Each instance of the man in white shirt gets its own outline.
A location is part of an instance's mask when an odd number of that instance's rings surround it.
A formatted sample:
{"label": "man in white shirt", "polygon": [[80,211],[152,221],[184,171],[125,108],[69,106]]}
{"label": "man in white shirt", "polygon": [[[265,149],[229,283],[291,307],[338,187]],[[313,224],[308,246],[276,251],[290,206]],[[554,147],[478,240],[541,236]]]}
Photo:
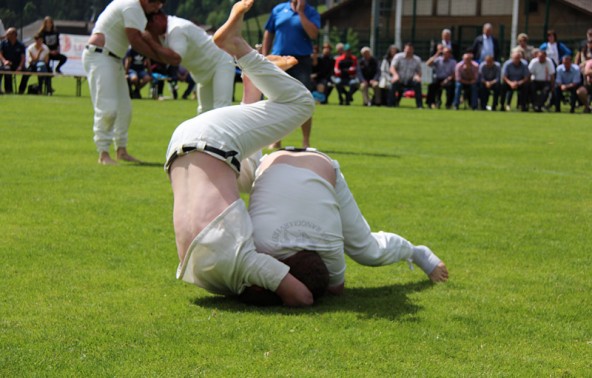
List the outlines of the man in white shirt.
{"label": "man in white shirt", "polygon": [[[39,34],[35,34],[34,39],[34,43],[27,47],[26,53],[27,71],[32,72],[45,73],[49,72],[48,61],[49,63],[49,49],[43,42],[43,37]],[[38,76],[39,89],[39,93],[42,93],[44,85],[47,93],[51,95],[53,91],[51,87],[51,76],[43,76]],[[26,89],[29,78],[29,75],[23,75],[20,86],[19,93],[23,94]]]}
{"label": "man in white shirt", "polygon": [[[177,53],[181,58],[181,63],[191,74],[197,85],[198,106],[197,110],[198,114],[217,108],[231,105],[235,71],[235,66],[231,56],[217,47],[213,42],[211,37],[204,30],[188,20],[172,16],[167,16],[162,10],[149,16],[147,29],[156,39],[160,39],[164,45]],[[150,44],[155,40],[149,40]]]}
{"label": "man in white shirt", "polygon": [[99,16],[82,56],[83,65],[87,74],[92,103],[94,108],[94,139],[99,155],[99,164],[113,165],[117,162],[111,158],[109,152],[111,143],[115,145],[117,159],[134,162],[139,161],[127,152],[128,131],[131,120],[131,103],[122,60],[130,44],[135,51],[153,60],[178,65],[180,61],[179,56],[171,50],[161,47],[155,49],[148,45],[142,37],[147,21],[146,15],[158,11],[165,0],[113,0]]}
{"label": "man in white shirt", "polygon": [[531,100],[533,104],[535,112],[542,112],[542,108],[548,98],[554,83],[555,67],[551,59],[548,59],[545,50],[541,50],[536,58],[532,59],[528,67],[531,74]]}

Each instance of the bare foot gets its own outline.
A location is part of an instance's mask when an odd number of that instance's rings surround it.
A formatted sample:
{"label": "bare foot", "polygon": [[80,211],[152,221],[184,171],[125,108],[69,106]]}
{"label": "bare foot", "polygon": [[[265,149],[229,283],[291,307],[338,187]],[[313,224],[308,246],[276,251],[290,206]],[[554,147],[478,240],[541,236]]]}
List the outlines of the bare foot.
{"label": "bare foot", "polygon": [[254,4],[254,0],[241,0],[233,5],[228,20],[214,33],[213,40],[217,46],[235,57],[240,58],[253,50],[242,37],[242,27],[244,15],[252,6]]}
{"label": "bare foot", "polygon": [[104,165],[117,165],[117,162],[111,158],[108,152],[104,151],[102,153],[101,151],[98,161],[98,163]]}
{"label": "bare foot", "polygon": [[447,268],[443,262],[440,262],[436,267],[428,276],[432,282],[444,282],[448,280],[448,272]]}
{"label": "bare foot", "polygon": [[282,147],[282,143],[281,141],[282,140],[278,141],[268,146],[269,149],[278,149]]}
{"label": "bare foot", "polygon": [[126,149],[124,148],[118,148],[117,153],[117,159],[129,162],[135,162],[139,163],[140,161],[128,153]]}
{"label": "bare foot", "polygon": [[271,62],[284,71],[286,71],[298,64],[298,60],[295,57],[291,56],[290,56],[269,55],[265,57]]}

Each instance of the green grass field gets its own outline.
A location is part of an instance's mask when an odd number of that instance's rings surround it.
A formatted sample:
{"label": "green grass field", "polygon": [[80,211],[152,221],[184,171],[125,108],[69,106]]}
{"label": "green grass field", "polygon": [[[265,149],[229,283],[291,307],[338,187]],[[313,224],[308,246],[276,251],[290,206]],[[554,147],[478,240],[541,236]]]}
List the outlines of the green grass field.
{"label": "green grass field", "polygon": [[[417,244],[428,244],[449,266],[450,282],[432,286],[420,270],[410,271],[405,263],[379,268],[362,267],[348,260],[345,295],[322,299],[310,309],[256,308],[213,295],[175,279],[177,258],[172,227],[172,194],[162,165],[167,144],[176,125],[195,114],[195,101],[134,100],[129,152],[148,163],[141,165],[99,166],[92,138],[92,109],[86,85],[81,98],[74,97],[73,79],[55,79],[56,96],[0,96],[0,148],[5,160],[0,175],[0,376],[164,376],[290,376],[297,377],[466,376],[589,377],[592,373],[592,286],[590,260],[592,253],[592,119],[589,115],[414,110],[410,99],[399,109],[361,107],[359,97],[352,106],[318,106],[314,116],[312,144],[337,159],[360,206],[373,229],[395,231]],[[286,144],[300,144],[299,130],[285,140]]]}

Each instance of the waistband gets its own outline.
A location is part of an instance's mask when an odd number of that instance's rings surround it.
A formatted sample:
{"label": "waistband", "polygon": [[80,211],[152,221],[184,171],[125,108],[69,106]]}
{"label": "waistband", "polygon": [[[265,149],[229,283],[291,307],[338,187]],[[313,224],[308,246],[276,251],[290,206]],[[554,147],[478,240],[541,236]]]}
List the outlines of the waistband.
{"label": "waistband", "polygon": [[110,56],[119,60],[123,60],[115,54],[105,48],[96,46],[94,45],[87,45],[86,44],[85,49],[91,52],[101,53],[102,54]]}
{"label": "waistband", "polygon": [[168,159],[165,165],[165,169],[168,173],[168,171],[173,162],[177,157],[182,156],[190,152],[195,151],[207,152],[207,153],[215,155],[221,158],[229,163],[236,170],[237,174],[240,173],[241,166],[240,162],[235,156],[239,153],[236,151],[226,151],[207,145],[205,142],[201,141],[194,144],[186,144],[181,146],[172,153]]}

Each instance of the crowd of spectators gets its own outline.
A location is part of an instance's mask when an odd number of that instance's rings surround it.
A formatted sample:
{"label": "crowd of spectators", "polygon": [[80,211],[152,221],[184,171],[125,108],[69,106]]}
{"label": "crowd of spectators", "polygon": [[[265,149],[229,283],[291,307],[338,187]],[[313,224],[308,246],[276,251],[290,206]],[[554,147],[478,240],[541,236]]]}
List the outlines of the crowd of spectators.
{"label": "crowd of spectators", "polygon": [[[590,113],[590,92],[592,88],[592,28],[587,31],[586,38],[580,43],[579,50],[573,51],[558,39],[557,33],[553,30],[547,31],[547,41],[536,47],[530,44],[528,35],[522,32],[518,35],[509,57],[501,56],[499,43],[493,34],[493,25],[485,23],[481,34],[476,37],[471,46],[461,51],[458,45],[452,42],[452,32],[445,28],[424,64],[421,58],[414,54],[414,44],[406,43],[400,53],[397,46],[389,46],[382,59],[377,59],[369,47],[364,46],[356,57],[348,44],[338,43],[334,51],[329,43],[323,44],[321,56],[317,48],[313,52],[313,69],[314,95],[319,103],[326,104],[334,87],[338,91],[339,105],[353,104],[353,94],[359,89],[364,106],[381,106],[398,107],[402,98],[414,98],[416,108],[440,109],[443,105],[447,109],[464,109],[498,111],[511,111],[515,92],[517,109],[524,112],[531,110],[535,112],[552,111],[560,112],[562,104],[567,104],[572,114],[581,106],[583,113]],[[427,86],[427,94],[423,96],[422,69],[424,65],[431,69],[432,77]]]}

